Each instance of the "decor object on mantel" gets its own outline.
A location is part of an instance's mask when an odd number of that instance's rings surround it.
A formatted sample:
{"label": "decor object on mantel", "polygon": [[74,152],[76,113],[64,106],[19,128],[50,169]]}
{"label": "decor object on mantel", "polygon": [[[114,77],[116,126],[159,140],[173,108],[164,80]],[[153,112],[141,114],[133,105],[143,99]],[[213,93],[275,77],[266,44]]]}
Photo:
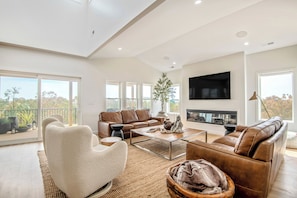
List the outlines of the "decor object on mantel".
{"label": "decor object on mantel", "polygon": [[162,77],[158,80],[156,85],[154,86],[153,95],[153,99],[156,101],[160,100],[161,102],[161,111],[157,113],[159,114],[156,116],[161,117],[167,117],[167,115],[165,111],[164,110],[164,106],[167,101],[168,103],[169,98],[173,98],[173,93],[174,95],[175,91],[172,87],[172,81],[168,78],[166,73],[162,73]]}
{"label": "decor object on mantel", "polygon": [[249,99],[249,101],[254,100],[260,99],[261,103],[263,106],[265,111],[266,111],[268,118],[269,120],[271,118],[270,114],[269,114],[265,105],[263,101],[260,96],[256,94],[256,92],[255,90],[253,94]]}

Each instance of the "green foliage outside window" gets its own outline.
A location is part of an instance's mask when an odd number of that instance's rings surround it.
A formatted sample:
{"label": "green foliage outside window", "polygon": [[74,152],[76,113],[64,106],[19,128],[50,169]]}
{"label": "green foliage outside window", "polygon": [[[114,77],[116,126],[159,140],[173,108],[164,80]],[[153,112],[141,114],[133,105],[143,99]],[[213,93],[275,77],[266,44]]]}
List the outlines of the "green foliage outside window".
{"label": "green foliage outside window", "polygon": [[[276,96],[266,97],[263,101],[271,117],[275,116],[279,116],[284,120],[292,120],[293,116],[292,109],[293,100],[292,99],[292,95],[287,94],[283,94],[283,96],[281,97]],[[268,117],[265,111],[263,106],[261,106],[261,118],[268,119]]]}

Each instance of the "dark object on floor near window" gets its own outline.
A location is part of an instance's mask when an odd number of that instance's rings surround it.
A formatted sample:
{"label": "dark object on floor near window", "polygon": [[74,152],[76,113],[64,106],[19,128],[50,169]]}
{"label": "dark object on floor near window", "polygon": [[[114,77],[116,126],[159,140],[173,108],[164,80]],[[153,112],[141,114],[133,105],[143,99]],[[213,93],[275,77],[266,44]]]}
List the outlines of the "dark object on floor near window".
{"label": "dark object on floor near window", "polygon": [[0,134],[4,134],[11,130],[11,124],[9,120],[5,118],[0,118]]}

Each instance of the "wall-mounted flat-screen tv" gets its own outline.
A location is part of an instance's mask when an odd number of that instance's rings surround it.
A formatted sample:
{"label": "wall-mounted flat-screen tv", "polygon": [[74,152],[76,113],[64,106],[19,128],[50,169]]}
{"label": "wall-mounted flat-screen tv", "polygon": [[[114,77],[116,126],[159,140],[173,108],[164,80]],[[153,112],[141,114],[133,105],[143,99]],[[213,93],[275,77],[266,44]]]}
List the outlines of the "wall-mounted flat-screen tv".
{"label": "wall-mounted flat-screen tv", "polygon": [[230,87],[230,71],[227,72],[219,73],[201,76],[198,76],[189,78],[189,98],[190,100],[199,99],[229,99],[231,98]]}

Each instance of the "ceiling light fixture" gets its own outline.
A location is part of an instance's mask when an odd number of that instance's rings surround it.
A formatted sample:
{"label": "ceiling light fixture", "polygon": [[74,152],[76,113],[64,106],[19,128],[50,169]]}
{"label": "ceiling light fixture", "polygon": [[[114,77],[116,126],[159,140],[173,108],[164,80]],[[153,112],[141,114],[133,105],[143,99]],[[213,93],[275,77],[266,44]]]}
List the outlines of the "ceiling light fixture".
{"label": "ceiling light fixture", "polygon": [[245,31],[240,31],[236,33],[236,36],[239,38],[243,38],[247,36],[247,32]]}
{"label": "ceiling light fixture", "polygon": [[249,42],[245,42],[244,45],[247,46],[249,45]]}
{"label": "ceiling light fixture", "polygon": [[118,51],[121,51],[123,49],[120,47],[119,46]]}
{"label": "ceiling light fixture", "polygon": [[202,0],[195,0],[194,3],[196,5],[203,3],[202,2]]}

